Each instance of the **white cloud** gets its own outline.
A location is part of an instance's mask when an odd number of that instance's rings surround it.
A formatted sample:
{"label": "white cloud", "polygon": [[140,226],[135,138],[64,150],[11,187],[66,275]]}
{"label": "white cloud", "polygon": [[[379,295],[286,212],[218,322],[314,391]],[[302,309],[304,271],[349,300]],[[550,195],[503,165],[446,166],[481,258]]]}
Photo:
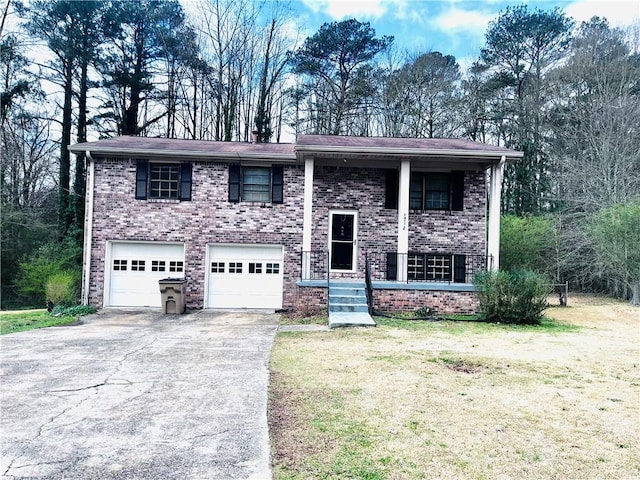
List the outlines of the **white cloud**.
{"label": "white cloud", "polygon": [[454,30],[477,31],[485,31],[489,22],[497,16],[493,13],[486,13],[470,10],[463,10],[453,5],[452,7],[435,17],[430,23],[434,27],[444,31]]}
{"label": "white cloud", "polygon": [[404,6],[405,0],[303,0],[303,2],[309,9],[315,13],[321,12],[326,14],[336,20],[341,20],[347,18],[379,18],[386,14],[391,6],[396,5]]}
{"label": "white cloud", "polygon": [[567,5],[564,9],[567,15],[572,17],[578,22],[586,21],[595,16],[606,18],[613,27],[621,27],[629,25],[640,18],[640,2],[637,0],[579,0]]}

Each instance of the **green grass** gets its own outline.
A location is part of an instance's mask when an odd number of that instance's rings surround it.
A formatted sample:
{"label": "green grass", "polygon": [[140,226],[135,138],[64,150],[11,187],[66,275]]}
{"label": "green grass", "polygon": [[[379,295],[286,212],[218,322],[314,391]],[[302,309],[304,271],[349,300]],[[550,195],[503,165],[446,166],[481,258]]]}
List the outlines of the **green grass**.
{"label": "green grass", "polygon": [[404,318],[390,318],[377,316],[374,319],[379,326],[411,330],[445,330],[449,333],[469,334],[470,333],[488,333],[508,330],[529,332],[561,333],[578,331],[580,327],[563,323],[544,316],[540,325],[518,324],[509,324],[485,322],[476,316],[460,316],[460,318],[440,321],[411,319],[410,317]]}
{"label": "green grass", "polygon": [[49,313],[45,310],[42,311],[0,314],[0,335],[2,335],[24,331],[54,326],[67,325],[76,322],[81,314],[62,314],[55,316]]}

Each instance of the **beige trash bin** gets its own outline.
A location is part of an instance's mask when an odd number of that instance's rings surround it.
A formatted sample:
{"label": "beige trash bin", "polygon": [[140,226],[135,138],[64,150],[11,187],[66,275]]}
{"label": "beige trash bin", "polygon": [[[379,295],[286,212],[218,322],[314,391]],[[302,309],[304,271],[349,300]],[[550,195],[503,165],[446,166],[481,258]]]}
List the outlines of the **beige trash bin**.
{"label": "beige trash bin", "polygon": [[161,295],[162,309],[164,314],[181,314],[185,312],[186,308],[186,279],[182,278],[167,278],[159,280],[159,286]]}

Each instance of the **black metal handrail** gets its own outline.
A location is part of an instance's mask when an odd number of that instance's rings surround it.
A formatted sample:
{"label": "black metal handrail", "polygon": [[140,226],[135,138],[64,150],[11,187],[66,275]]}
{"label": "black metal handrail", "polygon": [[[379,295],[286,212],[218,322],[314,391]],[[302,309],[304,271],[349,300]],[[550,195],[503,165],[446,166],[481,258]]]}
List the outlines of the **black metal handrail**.
{"label": "black metal handrail", "polygon": [[367,302],[369,314],[373,316],[373,290],[372,286],[370,264],[369,262],[368,251],[365,255],[365,281]]}

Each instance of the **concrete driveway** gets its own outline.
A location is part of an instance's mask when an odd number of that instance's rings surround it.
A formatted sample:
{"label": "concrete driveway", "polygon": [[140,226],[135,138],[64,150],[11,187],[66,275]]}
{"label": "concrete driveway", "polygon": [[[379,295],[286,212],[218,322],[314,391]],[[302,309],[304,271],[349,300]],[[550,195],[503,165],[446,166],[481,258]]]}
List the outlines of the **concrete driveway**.
{"label": "concrete driveway", "polygon": [[0,381],[2,458],[0,462],[0,474],[3,478],[162,479],[271,479],[269,440],[266,414],[269,354],[277,326],[277,315],[266,313],[200,311],[184,315],[163,315],[157,312],[128,312],[120,310],[105,310],[82,319],[80,325],[29,331],[0,337],[1,363]]}

